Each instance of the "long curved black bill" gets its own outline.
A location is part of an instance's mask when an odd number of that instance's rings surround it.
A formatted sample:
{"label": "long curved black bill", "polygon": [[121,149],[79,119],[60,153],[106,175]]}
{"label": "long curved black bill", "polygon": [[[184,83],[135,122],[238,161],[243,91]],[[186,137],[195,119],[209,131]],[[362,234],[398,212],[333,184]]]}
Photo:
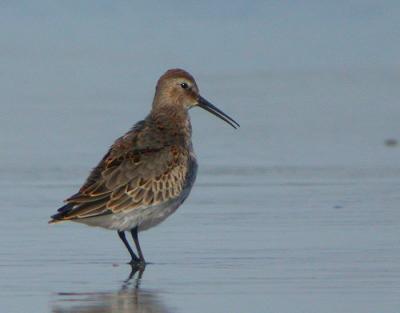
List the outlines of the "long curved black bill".
{"label": "long curved black bill", "polygon": [[226,114],[213,105],[205,99],[203,97],[199,96],[198,101],[198,106],[202,108],[220,118],[229,124],[234,128],[236,129],[241,126],[234,120]]}

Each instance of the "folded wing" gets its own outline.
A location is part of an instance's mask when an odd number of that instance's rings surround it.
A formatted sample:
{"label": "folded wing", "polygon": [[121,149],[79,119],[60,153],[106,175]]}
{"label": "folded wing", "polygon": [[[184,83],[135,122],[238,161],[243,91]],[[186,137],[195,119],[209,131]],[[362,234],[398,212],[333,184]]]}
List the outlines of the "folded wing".
{"label": "folded wing", "polygon": [[66,204],[53,216],[51,222],[86,218],[132,210],[140,207],[160,204],[171,199],[178,197],[184,187],[187,168],[188,152],[178,145],[169,145],[137,149],[133,143],[135,139],[134,136],[124,136],[117,140],[102,160],[89,176],[86,182],[76,194],[65,200]]}

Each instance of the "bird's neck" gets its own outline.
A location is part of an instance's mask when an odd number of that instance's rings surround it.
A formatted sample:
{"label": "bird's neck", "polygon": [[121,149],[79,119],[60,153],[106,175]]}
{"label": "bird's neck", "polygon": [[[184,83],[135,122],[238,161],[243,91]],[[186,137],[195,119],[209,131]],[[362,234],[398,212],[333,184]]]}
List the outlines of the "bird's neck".
{"label": "bird's neck", "polygon": [[163,134],[164,138],[168,138],[173,141],[173,139],[186,144],[190,143],[192,130],[191,129],[190,117],[186,109],[181,108],[173,106],[165,105],[161,107],[153,108],[149,116],[153,125],[157,128],[157,130]]}

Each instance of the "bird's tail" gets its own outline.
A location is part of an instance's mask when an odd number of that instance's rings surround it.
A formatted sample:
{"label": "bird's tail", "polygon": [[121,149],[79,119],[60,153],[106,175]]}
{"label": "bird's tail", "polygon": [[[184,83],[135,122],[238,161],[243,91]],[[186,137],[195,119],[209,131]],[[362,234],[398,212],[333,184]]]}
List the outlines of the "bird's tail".
{"label": "bird's tail", "polygon": [[62,220],[52,219],[48,221],[48,224],[54,224],[63,222],[65,220]]}
{"label": "bird's tail", "polygon": [[74,205],[70,203],[67,203],[67,204],[63,206],[57,210],[59,212],[56,214],[51,216],[51,218],[48,222],[49,224],[53,224],[62,222],[66,220],[65,218],[69,212],[70,212]]}

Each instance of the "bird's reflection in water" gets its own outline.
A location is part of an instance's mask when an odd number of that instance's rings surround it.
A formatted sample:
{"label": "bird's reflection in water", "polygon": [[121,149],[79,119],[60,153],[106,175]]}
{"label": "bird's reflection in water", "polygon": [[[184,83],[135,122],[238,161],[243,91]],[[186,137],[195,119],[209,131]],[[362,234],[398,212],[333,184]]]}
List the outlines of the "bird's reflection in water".
{"label": "bird's reflection in water", "polygon": [[171,312],[160,300],[158,295],[153,292],[140,289],[140,282],[145,268],[136,268],[132,267],[130,275],[124,282],[119,290],[114,292],[73,293],[59,293],[58,296],[64,298],[60,301],[52,306],[52,312],[57,313],[107,313],[111,312],[126,313],[166,313]]}

